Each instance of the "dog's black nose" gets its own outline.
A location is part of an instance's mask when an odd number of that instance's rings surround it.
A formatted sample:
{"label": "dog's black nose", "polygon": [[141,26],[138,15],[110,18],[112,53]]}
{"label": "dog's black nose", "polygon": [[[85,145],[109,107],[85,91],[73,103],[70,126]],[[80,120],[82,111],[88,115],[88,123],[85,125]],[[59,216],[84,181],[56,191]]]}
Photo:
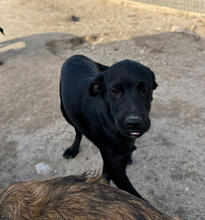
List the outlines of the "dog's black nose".
{"label": "dog's black nose", "polygon": [[129,116],[125,118],[125,123],[128,129],[134,129],[132,130],[136,129],[140,129],[142,126],[142,118],[137,116]]}

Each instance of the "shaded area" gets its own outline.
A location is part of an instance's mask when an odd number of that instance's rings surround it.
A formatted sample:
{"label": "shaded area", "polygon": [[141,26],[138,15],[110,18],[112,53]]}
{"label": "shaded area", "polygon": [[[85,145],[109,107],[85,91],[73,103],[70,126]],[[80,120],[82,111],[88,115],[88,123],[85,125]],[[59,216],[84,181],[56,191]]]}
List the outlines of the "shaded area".
{"label": "shaded area", "polygon": [[[69,35],[65,33],[45,33],[41,34],[38,34],[30,36],[17,38],[12,40],[6,41],[0,43],[1,60],[6,60],[10,58],[15,58],[13,57],[19,56],[33,54],[37,52],[39,53],[39,50],[45,49],[45,44],[49,42],[52,38],[52,40],[54,39],[65,38],[70,40],[75,38],[75,36],[73,35]],[[22,43],[25,45],[21,48],[19,49],[17,45],[20,43]]]}

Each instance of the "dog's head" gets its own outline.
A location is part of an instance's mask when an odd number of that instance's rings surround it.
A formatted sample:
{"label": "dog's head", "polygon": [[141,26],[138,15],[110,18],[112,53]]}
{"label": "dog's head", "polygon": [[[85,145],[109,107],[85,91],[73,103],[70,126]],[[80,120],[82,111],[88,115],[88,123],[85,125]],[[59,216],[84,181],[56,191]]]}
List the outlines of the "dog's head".
{"label": "dog's head", "polygon": [[116,128],[117,128],[121,135],[126,136],[130,138],[136,138],[140,136],[148,130],[150,126],[150,122],[149,113],[151,108],[151,104],[153,92],[157,87],[154,74],[149,68],[137,62],[128,60],[124,60],[113,65],[94,79],[91,83],[89,89],[91,96],[101,95],[107,105],[114,120]]}

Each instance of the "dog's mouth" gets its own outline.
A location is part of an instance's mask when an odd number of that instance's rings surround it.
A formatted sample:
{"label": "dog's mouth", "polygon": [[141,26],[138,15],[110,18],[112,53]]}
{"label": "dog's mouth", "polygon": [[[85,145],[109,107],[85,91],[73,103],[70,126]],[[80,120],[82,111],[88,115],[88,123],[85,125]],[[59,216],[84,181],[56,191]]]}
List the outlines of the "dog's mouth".
{"label": "dog's mouth", "polygon": [[116,119],[115,121],[116,127],[118,131],[118,135],[119,134],[124,137],[129,139],[133,139],[132,140],[140,137],[149,129],[150,125],[150,123],[146,124],[146,126],[142,126],[141,128],[126,128],[125,126],[121,126],[121,125]]}
{"label": "dog's mouth", "polygon": [[130,132],[129,135],[130,138],[136,138],[140,137],[143,133],[137,132]]}
{"label": "dog's mouth", "polygon": [[139,132],[133,131],[126,132],[121,130],[119,131],[122,136],[132,139],[135,139],[143,135],[143,132]]}
{"label": "dog's mouth", "polygon": [[137,136],[141,135],[140,134],[139,132],[130,132],[130,135]]}
{"label": "dog's mouth", "polygon": [[140,136],[141,134],[142,136],[142,133],[136,132],[130,132],[130,136],[136,137],[136,138]]}

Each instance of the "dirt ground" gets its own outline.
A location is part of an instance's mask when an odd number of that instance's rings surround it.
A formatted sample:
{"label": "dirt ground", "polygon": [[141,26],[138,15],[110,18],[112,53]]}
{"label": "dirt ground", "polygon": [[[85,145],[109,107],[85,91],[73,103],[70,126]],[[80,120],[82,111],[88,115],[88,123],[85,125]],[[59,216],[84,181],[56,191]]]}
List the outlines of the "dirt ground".
{"label": "dirt ground", "polygon": [[[154,95],[154,99],[151,113],[152,123],[151,129],[143,136],[136,141],[137,149],[133,155],[133,164],[128,167],[128,175],[138,191],[155,206],[168,214],[181,217],[188,220],[205,220],[205,85],[205,16],[200,16],[179,12],[157,10],[140,5],[132,7],[122,2],[99,0],[80,0],[76,1],[68,0],[15,0],[11,1],[1,0],[0,7],[0,26],[4,28],[6,36],[0,35],[0,187],[6,186],[12,182],[33,179],[42,179],[73,174],[80,174],[86,171],[100,171],[102,166],[102,159],[96,147],[84,137],[81,146],[81,151],[75,159],[66,160],[62,158],[63,151],[72,143],[74,131],[65,121],[60,112],[58,87],[61,66],[68,57],[74,54],[83,54],[107,65],[123,59],[133,59],[149,66],[155,72],[159,86]],[[73,21],[72,15],[77,16],[79,21]]]}

